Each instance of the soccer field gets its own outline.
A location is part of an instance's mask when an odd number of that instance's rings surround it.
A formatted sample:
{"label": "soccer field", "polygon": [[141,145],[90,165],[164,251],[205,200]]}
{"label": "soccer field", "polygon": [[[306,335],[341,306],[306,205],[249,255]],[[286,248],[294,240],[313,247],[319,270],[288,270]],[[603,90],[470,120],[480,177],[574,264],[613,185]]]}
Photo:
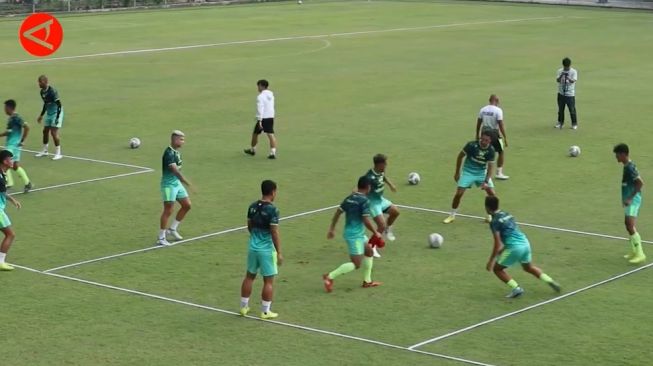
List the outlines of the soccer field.
{"label": "soccer field", "polygon": [[[20,19],[0,19],[0,99],[16,98],[19,112],[33,127],[25,149],[38,150],[42,143],[36,118],[42,108],[36,77],[45,73],[59,91],[66,115],[62,136],[64,160],[53,162],[24,151],[22,162],[37,188],[33,193],[16,195],[23,209],[6,208],[18,236],[7,259],[21,268],[0,276],[3,339],[2,364],[11,365],[547,365],[649,365],[653,300],[651,264],[632,266],[621,257],[629,250],[620,202],[622,166],[615,161],[612,146],[626,142],[645,182],[653,181],[649,95],[653,94],[653,17],[647,12],[568,7],[449,1],[306,1],[300,7],[295,2],[59,17],[65,32],[64,43],[53,59],[34,60],[25,54],[16,38]],[[474,135],[477,113],[492,92],[500,95],[509,141],[505,169],[511,180],[495,182],[502,206],[520,221],[533,246],[534,262],[564,286],[561,295],[516,267],[509,271],[527,292],[519,299],[503,298],[509,289],[484,268],[493,240],[482,220],[484,192],[472,188],[463,199],[460,218],[450,225],[441,224],[456,188],[453,179],[456,154]],[[325,240],[332,212],[372,164],[372,155],[381,152],[389,155],[388,177],[398,185],[398,193],[385,193],[402,211],[394,229],[397,237],[374,263],[374,279],[384,282],[379,288],[361,289],[361,270],[336,279],[334,293],[325,293],[320,276],[348,260],[340,225],[335,241]],[[246,209],[258,196],[262,179],[274,179],[279,185],[277,201],[283,220],[280,227],[285,259],[276,283],[274,305],[278,322],[236,317],[247,250]],[[192,209],[179,230],[187,239],[171,247],[154,247],[161,208],[159,186],[162,153],[174,128],[186,132],[183,172],[197,186]],[[277,101],[278,160],[266,160],[267,140],[263,137],[256,157],[244,155],[254,122],[256,79],[268,79]],[[564,56],[571,57],[580,74],[576,93],[580,129],[553,129],[557,114],[555,72]],[[653,221],[646,187],[638,227],[644,240],[653,240]],[[442,249],[429,249],[426,236],[438,232],[446,238]],[[409,172],[420,172],[421,184],[410,187],[405,180]],[[259,310],[260,279],[252,296],[252,310]],[[583,148],[578,159],[566,156],[571,144]],[[139,150],[126,146],[134,135],[143,141]]]}

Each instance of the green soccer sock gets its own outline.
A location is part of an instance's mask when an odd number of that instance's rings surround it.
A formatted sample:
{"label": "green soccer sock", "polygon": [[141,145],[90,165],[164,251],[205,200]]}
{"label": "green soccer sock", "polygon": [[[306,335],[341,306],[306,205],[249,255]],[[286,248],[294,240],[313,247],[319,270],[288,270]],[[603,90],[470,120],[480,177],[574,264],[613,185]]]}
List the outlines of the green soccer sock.
{"label": "green soccer sock", "polygon": [[549,276],[546,274],[542,272],[539,278],[541,280],[547,283],[552,283],[553,281],[553,279]]}
{"label": "green soccer sock", "polygon": [[30,182],[29,178],[24,168],[20,167],[16,170],[16,172],[22,181],[23,181],[24,185],[28,185]]}
{"label": "green soccer sock", "polygon": [[519,287],[518,283],[513,279],[512,279],[506,283],[511,289],[515,289],[515,288]]}
{"label": "green soccer sock", "polygon": [[350,272],[355,270],[356,268],[353,262],[348,262],[343,264],[336,269],[329,273],[328,276],[329,279],[334,279],[339,276]]}
{"label": "green soccer sock", "polygon": [[6,183],[7,187],[10,187],[14,185],[14,181],[13,176],[11,170],[7,170],[6,175],[5,173],[6,179]]}
{"label": "green soccer sock", "polygon": [[373,257],[364,257],[362,263],[364,275],[364,281],[370,283],[368,282],[372,282],[372,275],[373,261]]}
{"label": "green soccer sock", "polygon": [[643,250],[640,233],[636,232],[630,238],[630,242],[632,246],[633,250],[634,253],[639,256],[644,255]]}

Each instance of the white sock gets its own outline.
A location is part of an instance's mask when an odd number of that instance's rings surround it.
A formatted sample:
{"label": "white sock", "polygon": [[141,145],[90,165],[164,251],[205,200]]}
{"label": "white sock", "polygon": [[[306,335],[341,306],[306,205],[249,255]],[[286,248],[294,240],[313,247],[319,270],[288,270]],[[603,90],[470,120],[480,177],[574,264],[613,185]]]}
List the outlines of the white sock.
{"label": "white sock", "polygon": [[170,227],[170,229],[176,231],[178,227],[181,222],[176,220],[177,219],[174,219]]}
{"label": "white sock", "polygon": [[262,312],[264,313],[268,313],[270,310],[271,305],[271,301],[262,301]]}
{"label": "white sock", "polygon": [[276,148],[271,148],[271,155],[276,155]]}
{"label": "white sock", "polygon": [[163,229],[159,231],[158,239],[160,239],[161,240],[166,238],[166,231],[167,230]]}
{"label": "white sock", "polygon": [[247,297],[241,297],[240,303],[240,307],[243,308],[248,307],[249,302],[249,298]]}
{"label": "white sock", "polygon": [[57,155],[61,155],[61,146],[56,146],[55,150],[55,154]]}
{"label": "white sock", "polygon": [[47,152],[48,150],[48,144],[44,144],[43,146],[43,150],[41,151]]}
{"label": "white sock", "polygon": [[5,253],[0,252],[0,264],[5,263],[5,259],[7,254]]}
{"label": "white sock", "polygon": [[251,149],[251,151],[256,151],[256,146],[252,146]]}
{"label": "white sock", "polygon": [[389,232],[393,232],[393,228],[392,226],[388,226],[386,230],[386,232],[391,233]]}
{"label": "white sock", "polygon": [[457,209],[452,209],[451,214],[451,216],[456,216],[457,212]]}
{"label": "white sock", "polygon": [[503,168],[501,167],[500,166],[497,170],[497,175],[503,175]]}

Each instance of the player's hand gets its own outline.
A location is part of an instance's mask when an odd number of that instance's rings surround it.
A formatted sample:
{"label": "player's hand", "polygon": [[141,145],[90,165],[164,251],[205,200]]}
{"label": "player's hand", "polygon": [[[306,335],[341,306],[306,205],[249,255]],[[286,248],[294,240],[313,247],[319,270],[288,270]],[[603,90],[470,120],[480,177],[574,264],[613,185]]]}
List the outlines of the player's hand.
{"label": "player's hand", "polygon": [[454,176],[454,181],[457,182],[459,181],[460,177],[460,173],[456,173]]}
{"label": "player's hand", "polygon": [[508,147],[508,143],[507,139],[504,138],[503,141],[503,147],[506,148]]}
{"label": "player's hand", "polygon": [[397,191],[396,186],[393,185],[389,185],[390,189],[393,193],[396,193]]}
{"label": "player's hand", "polygon": [[632,199],[627,199],[623,201],[624,208],[625,207],[627,207],[631,205],[632,203]]}
{"label": "player's hand", "polygon": [[21,203],[18,201],[14,200],[13,203],[16,208],[19,209],[22,207]]}
{"label": "player's hand", "polygon": [[284,258],[282,254],[281,253],[277,253],[277,265],[280,266],[283,264]]}
{"label": "player's hand", "polygon": [[334,232],[333,230],[329,230],[327,234],[327,239],[333,239],[335,235],[334,236]]}
{"label": "player's hand", "polygon": [[487,182],[485,182],[481,185],[480,189],[481,187],[481,190],[486,190],[490,187],[489,186]]}
{"label": "player's hand", "polygon": [[486,270],[488,271],[492,271],[492,269],[494,266],[494,260],[490,260],[486,265]]}
{"label": "player's hand", "polygon": [[43,116],[39,116],[37,119],[37,123],[41,124],[40,123],[42,122]]}

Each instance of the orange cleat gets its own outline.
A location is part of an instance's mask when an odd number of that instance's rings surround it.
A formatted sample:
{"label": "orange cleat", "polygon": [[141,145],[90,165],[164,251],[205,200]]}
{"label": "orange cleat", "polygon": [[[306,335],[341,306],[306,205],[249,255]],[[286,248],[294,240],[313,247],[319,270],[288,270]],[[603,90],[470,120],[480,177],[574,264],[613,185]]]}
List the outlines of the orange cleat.
{"label": "orange cleat", "polygon": [[362,285],[363,288],[377,287],[383,284],[382,283],[382,282],[373,281],[371,282],[366,282],[364,281]]}
{"label": "orange cleat", "polygon": [[333,280],[328,277],[328,274],[324,274],[323,277],[324,286],[327,293],[328,293],[332,292],[333,286]]}

